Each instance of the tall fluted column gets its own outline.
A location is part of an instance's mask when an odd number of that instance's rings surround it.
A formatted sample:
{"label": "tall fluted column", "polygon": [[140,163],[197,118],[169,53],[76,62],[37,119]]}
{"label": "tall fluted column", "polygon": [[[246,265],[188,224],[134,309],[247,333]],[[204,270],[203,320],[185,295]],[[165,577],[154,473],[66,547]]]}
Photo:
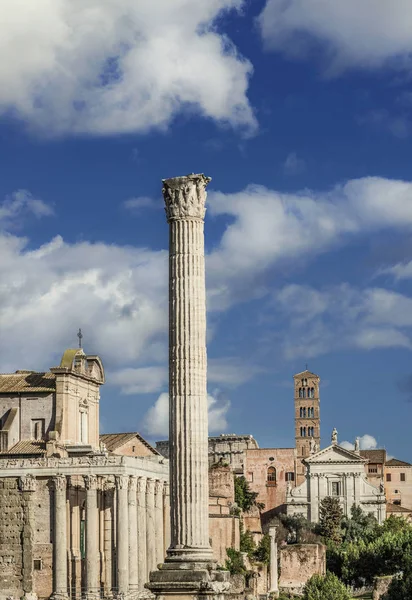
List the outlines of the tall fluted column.
{"label": "tall fluted column", "polygon": [[164,548],[163,553],[165,557],[170,544],[170,488],[168,482],[164,482],[163,499],[163,508],[164,530]]}
{"label": "tall fluted column", "polygon": [[63,599],[68,597],[67,588],[67,578],[68,574],[67,559],[67,525],[66,502],[66,494],[67,484],[65,475],[59,475],[53,478],[54,490],[54,560],[53,564],[54,580],[54,585],[53,598],[58,599]]}
{"label": "tall fluted column", "polygon": [[104,486],[104,548],[105,570],[105,583],[104,587],[105,591],[105,597],[109,597],[111,595],[113,586],[113,535],[114,513],[114,484],[111,480],[106,480]]}
{"label": "tall fluted column", "polygon": [[147,576],[146,545],[146,478],[140,476],[137,483],[137,520],[138,542],[138,584],[139,590],[144,590],[144,585],[148,580]]}
{"label": "tall fluted column", "polygon": [[118,519],[117,524],[117,562],[118,584],[118,590],[120,594],[127,594],[129,585],[129,558],[128,554],[129,550],[128,528],[128,489],[129,477],[124,475],[116,476],[117,497],[118,505],[117,515]]}
{"label": "tall fluted column", "polygon": [[164,559],[164,539],[163,516],[163,481],[157,480],[155,484],[155,534],[156,556],[156,565],[162,563]]}
{"label": "tall fluted column", "polygon": [[97,598],[100,596],[99,573],[98,563],[100,555],[99,552],[99,524],[97,502],[97,493],[98,481],[96,475],[86,475],[84,478],[86,489],[86,570],[87,592],[88,598]]}
{"label": "tall fluted column", "polygon": [[138,556],[137,521],[137,505],[136,507],[137,479],[136,475],[129,478],[128,504],[129,526],[129,590],[134,591],[138,589],[138,562],[137,554]]}
{"label": "tall fluted column", "polygon": [[209,541],[208,512],[208,444],[207,401],[206,314],[204,248],[204,226],[206,187],[211,178],[193,174],[187,176],[163,180],[163,193],[167,218],[169,225],[169,331],[170,461],[171,525],[171,545],[168,551],[168,560],[194,561],[212,561],[212,552]]}
{"label": "tall fluted column", "polygon": [[146,541],[147,563],[147,570],[148,568],[147,579],[149,573],[157,567],[156,559],[156,543],[155,520],[155,499],[154,495],[155,489],[155,481],[151,479],[147,479],[146,490]]}

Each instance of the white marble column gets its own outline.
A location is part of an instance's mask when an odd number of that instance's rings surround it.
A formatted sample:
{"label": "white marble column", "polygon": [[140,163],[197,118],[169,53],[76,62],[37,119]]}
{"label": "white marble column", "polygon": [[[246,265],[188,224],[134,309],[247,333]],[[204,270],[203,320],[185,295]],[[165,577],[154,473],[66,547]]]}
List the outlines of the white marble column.
{"label": "white marble column", "polygon": [[148,580],[147,575],[148,569],[147,571],[146,534],[146,478],[140,476],[137,483],[137,525],[138,547],[138,584],[139,590],[144,590],[144,585]]}
{"label": "white marble column", "polygon": [[121,594],[127,594],[129,585],[129,543],[128,534],[129,530],[128,503],[128,491],[129,477],[124,475],[116,476],[117,500],[117,574],[118,592]]}
{"label": "white marble column", "polygon": [[354,473],[354,492],[355,502],[356,506],[360,506],[361,488],[361,474],[359,473]]}
{"label": "white marble column", "polygon": [[52,597],[56,599],[63,599],[68,598],[68,591],[67,587],[68,581],[67,548],[67,523],[66,500],[66,494],[67,484],[65,475],[60,475],[53,478],[54,492],[54,542],[53,546],[54,550],[53,564],[54,582],[54,587]]}
{"label": "white marble column", "polygon": [[97,502],[97,496],[98,480],[96,475],[86,475],[84,478],[86,490],[86,570],[87,592],[87,597],[92,599],[100,597],[99,566],[99,524]]}
{"label": "white marble column", "polygon": [[164,561],[164,538],[163,515],[163,481],[157,480],[155,484],[155,533],[156,555],[156,566]]}
{"label": "white marble column", "polygon": [[204,247],[204,226],[206,187],[211,178],[195,174],[163,180],[163,193],[167,218],[169,225],[169,364],[170,428],[169,436],[170,454],[171,534],[171,545],[168,551],[168,560],[187,561],[212,561],[212,551],[209,541],[208,506],[208,457],[206,323]]}
{"label": "white marble column", "polygon": [[163,518],[164,526],[163,524],[164,532],[164,548],[163,553],[165,557],[170,544],[170,488],[168,482],[164,482],[163,497]]}
{"label": "white marble column", "polygon": [[106,479],[104,486],[104,558],[105,580],[104,589],[106,598],[111,596],[113,585],[113,536],[114,514],[114,482]]}
{"label": "white marble column", "polygon": [[156,559],[156,544],[155,521],[155,480],[151,479],[147,479],[146,486],[146,541],[147,563],[147,582],[149,579],[149,573],[156,569],[157,564]]}
{"label": "white marble column", "polygon": [[138,590],[138,549],[137,526],[137,477],[132,475],[129,479],[128,502],[129,528],[129,591],[132,592]]}
{"label": "white marble column", "polygon": [[270,545],[270,589],[269,593],[272,594],[277,595],[279,591],[278,584],[278,558],[276,536],[277,528],[278,527],[274,526],[269,527]]}
{"label": "white marble column", "polygon": [[310,486],[310,521],[317,524],[319,517],[319,478],[317,473],[315,474],[308,474]]}

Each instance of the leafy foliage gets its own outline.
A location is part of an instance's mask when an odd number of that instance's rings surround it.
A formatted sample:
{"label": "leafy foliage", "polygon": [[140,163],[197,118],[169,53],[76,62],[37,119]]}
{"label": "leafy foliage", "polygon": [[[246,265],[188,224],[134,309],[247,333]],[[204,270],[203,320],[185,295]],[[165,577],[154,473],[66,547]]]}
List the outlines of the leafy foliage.
{"label": "leafy foliage", "polygon": [[402,572],[409,573],[412,569],[412,526],[399,517],[391,517],[382,525],[375,524],[373,528],[373,537],[370,533],[370,522],[365,520],[365,536],[357,535],[355,540],[344,539],[343,543],[328,542],[327,555],[327,568],[334,573],[347,584],[359,587],[365,584],[371,584],[375,576],[393,575]]}
{"label": "leafy foliage", "polygon": [[318,575],[313,575],[304,588],[303,600],[350,600],[350,595],[345,585],[332,573],[328,573],[325,577]]}
{"label": "leafy foliage", "polygon": [[267,534],[265,534],[260,541],[255,551],[254,556],[255,560],[268,565],[270,562],[270,536]]}
{"label": "leafy foliage", "polygon": [[360,540],[367,541],[373,540],[376,536],[379,527],[378,522],[372,514],[366,513],[362,510],[362,508],[354,504],[351,509],[351,518],[344,518],[342,522],[342,533],[344,541],[355,542]]}
{"label": "leafy foliage", "polygon": [[252,533],[248,530],[244,530],[242,521],[241,523],[240,532],[240,551],[248,554],[249,558],[253,559],[256,551],[256,546],[253,537]]}
{"label": "leafy foliage", "polygon": [[343,512],[338,499],[333,497],[326,497],[321,502],[319,512],[320,510],[319,531],[320,533],[326,541],[337,543],[341,542],[342,536]]}
{"label": "leafy foliage", "polygon": [[240,509],[247,512],[253,507],[256,506],[260,509],[264,509],[264,505],[256,501],[258,493],[251,490],[249,484],[245,478],[246,477],[240,476],[242,477],[235,477],[234,481],[235,495],[235,501]]}
{"label": "leafy foliage", "polygon": [[229,571],[231,575],[241,574],[242,575],[246,575],[247,571],[244,564],[243,558],[241,552],[236,550],[233,548],[227,548],[226,551],[228,557],[225,562],[225,568]]}
{"label": "leafy foliage", "polygon": [[281,524],[286,531],[287,532],[283,539],[289,543],[315,543],[319,538],[314,534],[314,525],[309,522],[302,514],[290,515],[285,515],[283,514],[279,516]]}
{"label": "leafy foliage", "polygon": [[387,594],[383,598],[383,600],[411,600],[412,596],[412,571],[400,577],[394,578],[392,582],[389,587]]}

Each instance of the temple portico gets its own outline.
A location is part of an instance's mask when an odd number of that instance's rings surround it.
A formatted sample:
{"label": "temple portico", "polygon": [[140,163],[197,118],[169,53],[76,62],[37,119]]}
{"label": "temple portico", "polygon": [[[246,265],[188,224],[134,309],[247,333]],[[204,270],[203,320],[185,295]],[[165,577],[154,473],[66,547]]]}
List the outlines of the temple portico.
{"label": "temple portico", "polygon": [[[23,555],[23,571],[26,575],[28,591],[38,588],[48,569],[51,588],[41,594],[60,600],[82,596],[91,599],[105,597],[128,596],[142,589],[149,578],[149,571],[164,559],[164,552],[170,541],[164,526],[169,509],[165,494],[168,470],[162,459],[147,460],[122,456],[94,455],[85,457],[59,459],[49,458],[7,460],[0,470],[0,478],[4,478],[11,493],[13,489],[30,517],[23,535],[31,534],[31,552]],[[52,513],[52,532],[40,531],[46,513]],[[59,473],[56,475],[56,461],[59,461]],[[50,532],[51,540],[46,537]]]}

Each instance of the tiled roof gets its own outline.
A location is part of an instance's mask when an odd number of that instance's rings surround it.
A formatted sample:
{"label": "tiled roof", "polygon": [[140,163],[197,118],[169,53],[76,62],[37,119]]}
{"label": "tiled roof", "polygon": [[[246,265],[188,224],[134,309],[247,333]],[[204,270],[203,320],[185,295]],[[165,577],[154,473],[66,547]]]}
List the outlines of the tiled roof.
{"label": "tiled roof", "polygon": [[393,458],[386,462],[386,466],[396,466],[403,467],[401,466],[410,467],[412,466],[410,463],[399,460],[395,458]]}
{"label": "tiled roof", "polygon": [[113,452],[117,449],[121,447],[126,443],[135,437],[156,455],[160,455],[160,453],[147,442],[139,433],[135,432],[129,432],[127,433],[116,433],[100,434],[100,441],[104,443],[106,447],[109,452]]}
{"label": "tiled roof", "polygon": [[385,463],[386,459],[386,450],[384,449],[374,449],[370,450],[360,450],[360,455],[364,458],[368,459],[370,463],[381,463],[381,464]]}
{"label": "tiled roof", "polygon": [[47,392],[51,392],[55,390],[55,376],[52,372],[40,373],[29,371],[17,371],[16,373],[10,374],[0,374],[0,393],[17,393],[21,392],[26,393]]}
{"label": "tiled roof", "polygon": [[0,457],[13,455],[41,455],[45,454],[46,450],[46,443],[43,441],[25,440],[21,440],[11,448],[7,451],[0,453]]}
{"label": "tiled roof", "polygon": [[397,505],[391,503],[387,503],[386,508],[388,513],[412,513],[412,509],[410,509]]}

